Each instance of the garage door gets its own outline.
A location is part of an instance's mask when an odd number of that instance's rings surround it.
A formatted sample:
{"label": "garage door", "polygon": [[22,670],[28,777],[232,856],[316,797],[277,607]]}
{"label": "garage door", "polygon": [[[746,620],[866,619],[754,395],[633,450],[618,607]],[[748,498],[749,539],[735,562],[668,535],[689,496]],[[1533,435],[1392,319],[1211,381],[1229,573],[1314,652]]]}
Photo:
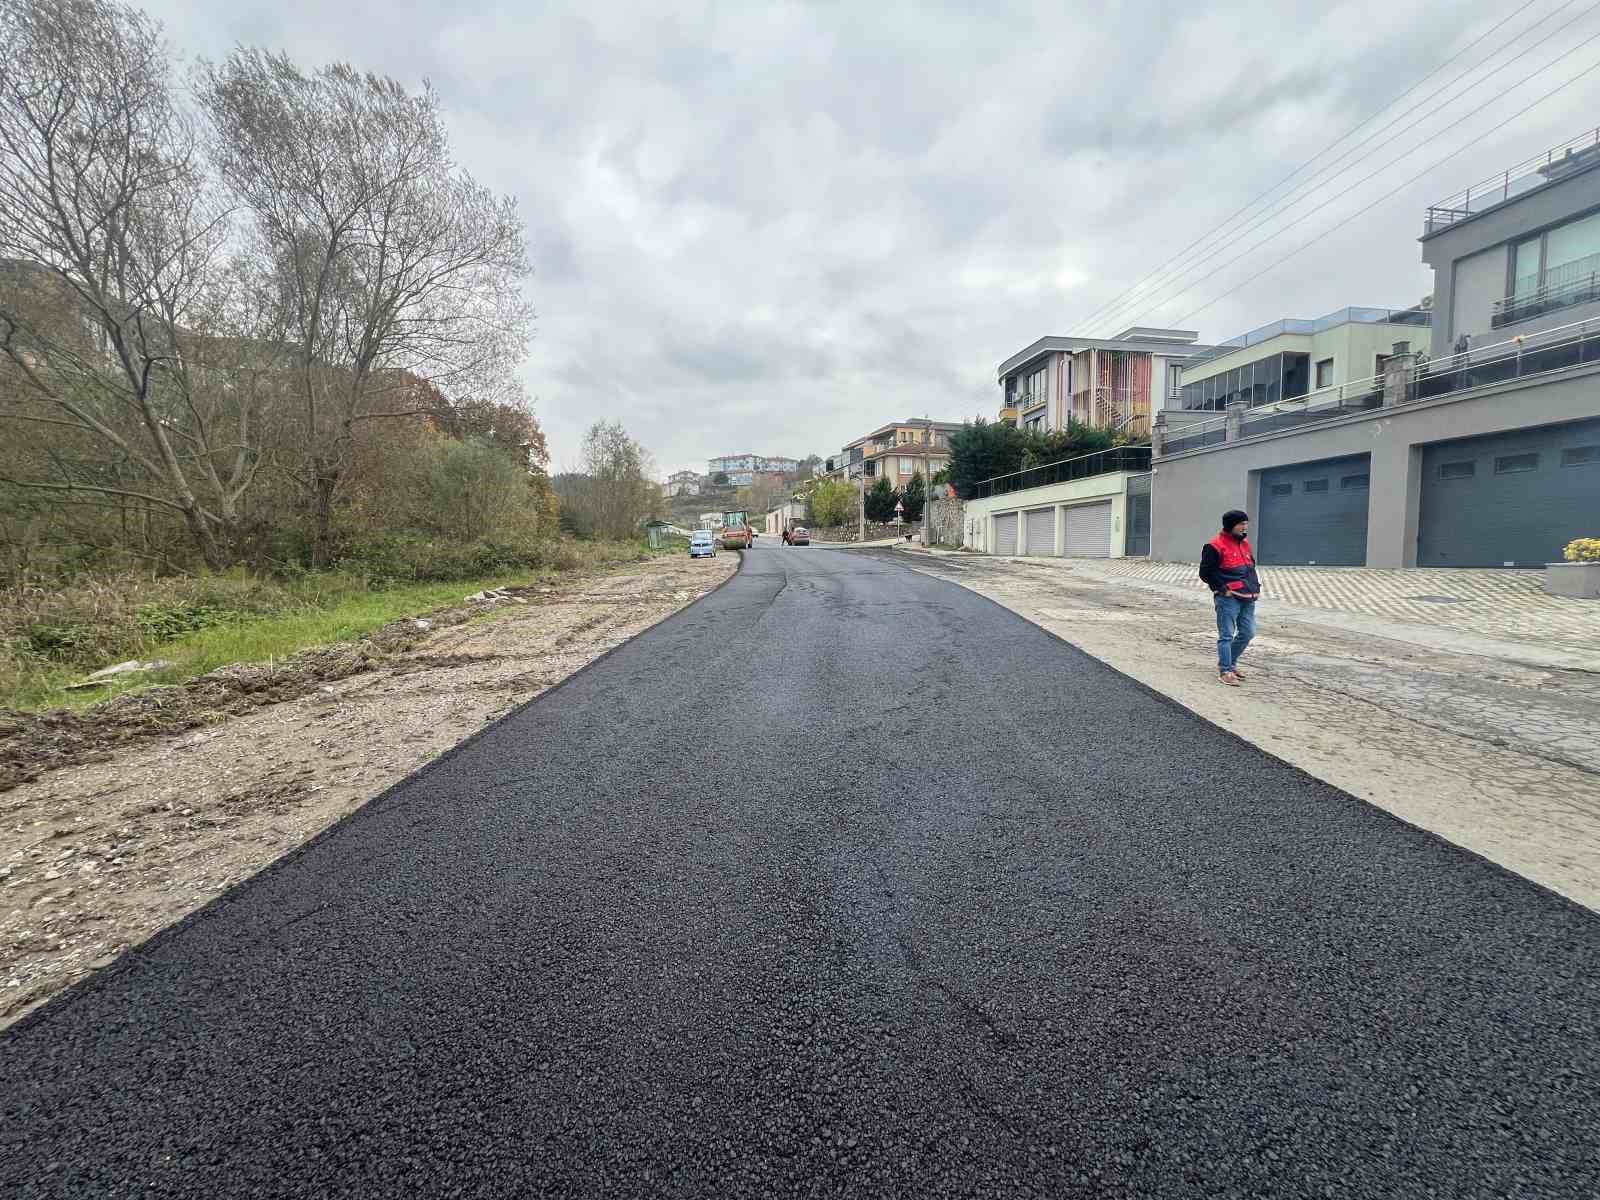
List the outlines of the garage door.
{"label": "garage door", "polygon": [[1424,448],[1417,564],[1429,567],[1533,567],[1560,560],[1563,546],[1574,537],[1594,535],[1600,526],[1600,419],[1430,445]]}
{"label": "garage door", "polygon": [[1363,566],[1366,562],[1370,475],[1369,454],[1273,469],[1262,473],[1260,510],[1251,530],[1259,561],[1264,564],[1337,566]]}
{"label": "garage door", "polygon": [[996,535],[995,546],[995,553],[1001,555],[1016,555],[1018,540],[1018,513],[1013,513],[998,515],[995,520]]}
{"label": "garage door", "polygon": [[1066,555],[1073,557],[1110,557],[1111,501],[1072,506],[1066,509]]}
{"label": "garage door", "polygon": [[1027,555],[1055,555],[1055,508],[1028,511],[1024,514],[1025,524],[1024,528],[1026,551]]}
{"label": "garage door", "polygon": [[1129,556],[1148,556],[1150,552],[1151,520],[1151,474],[1129,477],[1127,488],[1127,529],[1125,553]]}

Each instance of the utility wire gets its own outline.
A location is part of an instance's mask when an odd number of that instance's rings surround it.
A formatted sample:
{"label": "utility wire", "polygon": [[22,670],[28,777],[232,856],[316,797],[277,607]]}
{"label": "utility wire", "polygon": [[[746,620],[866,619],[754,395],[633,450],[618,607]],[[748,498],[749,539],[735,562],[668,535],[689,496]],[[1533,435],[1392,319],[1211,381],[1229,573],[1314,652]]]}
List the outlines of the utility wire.
{"label": "utility wire", "polygon": [[[1235,231],[1223,241],[1212,246],[1199,258],[1193,261],[1163,282],[1159,287],[1167,287],[1192,274],[1229,247],[1236,244],[1246,236],[1287,212],[1314,194],[1316,181],[1356,150],[1371,142],[1399,121],[1443,91],[1456,84],[1493,58],[1496,50],[1430,94],[1343,154],[1335,162],[1324,168],[1311,180],[1296,187],[1295,192],[1308,189],[1292,199],[1285,197],[1260,214],[1247,225]],[[1491,78],[1558,36],[1600,7],[1600,0],[1596,1],[1570,20],[1529,45],[1512,57],[1449,97],[1432,111],[1409,123],[1398,132],[1402,135],[1427,122],[1435,113],[1440,112]],[[1155,303],[1160,308],[1198,284],[1200,280],[1195,278],[1175,292],[1169,292],[1167,297]],[[1533,29],[1571,6],[1577,0],[1568,0],[1567,4],[1547,14],[1528,28]],[[1154,294],[1153,289],[1138,299],[1137,304],[1147,307],[1151,304]],[[1540,72],[1535,70],[1511,85],[1512,90]],[[1420,149],[1437,135],[1430,135],[1422,140],[1413,150]],[[1285,224],[1282,229],[1287,229],[1305,218],[1303,216]],[[1345,189],[1345,194],[1354,189],[1358,184]],[[1341,168],[1334,176],[1345,173]]]}
{"label": "utility wire", "polygon": [[[1363,215],[1470,148],[1475,142],[1470,142],[1441,158],[1363,208],[1353,213],[1321,233],[1289,251],[1267,267],[1213,297],[1203,305],[1184,315],[1181,319],[1186,321],[1206,311],[1220,301],[1280,266],[1292,257]],[[1491,128],[1480,134],[1478,140],[1498,131],[1579,80],[1600,69],[1599,60]],[[1596,40],[1600,35],[1596,35],[1583,44]]]}
{"label": "utility wire", "polygon": [[[1423,148],[1437,137],[1437,133],[1425,138],[1415,146],[1392,159],[1379,168],[1332,195],[1322,202],[1249,246],[1239,254],[1209,272],[1214,275],[1232,265],[1262,246],[1269,243],[1337,201],[1360,189],[1365,184]],[[1600,38],[1600,33],[1591,36],[1550,61],[1519,79],[1507,91],[1513,90],[1554,66]],[[1202,280],[1195,279],[1157,301],[1146,298],[1147,305],[1157,310],[1168,306],[1184,294],[1198,286]],[[1498,102],[1505,93],[1500,93],[1456,119],[1457,124],[1474,116]],[[1543,41],[1527,49],[1537,48]],[[1563,30],[1557,30],[1549,36],[1558,34]],[[1594,7],[1600,7],[1598,0]]]}
{"label": "utility wire", "polygon": [[[1101,305],[1080,321],[1074,322],[1074,329],[1100,322],[1109,314],[1125,307],[1123,301],[1158,276],[1164,275],[1179,261],[1206,242],[1224,231],[1239,217],[1257,206],[1335,147],[1426,83],[1540,1],[1529,1],[1492,26],[1440,65],[1311,156],[1276,183],[1234,212],[1220,224],[1191,243],[1169,260],[1113,299]],[[1452,80],[1456,82],[1492,58],[1492,53]],[[1559,7],[1536,22],[1534,27],[1561,11]],[[1567,0],[1566,8],[1577,0]]]}

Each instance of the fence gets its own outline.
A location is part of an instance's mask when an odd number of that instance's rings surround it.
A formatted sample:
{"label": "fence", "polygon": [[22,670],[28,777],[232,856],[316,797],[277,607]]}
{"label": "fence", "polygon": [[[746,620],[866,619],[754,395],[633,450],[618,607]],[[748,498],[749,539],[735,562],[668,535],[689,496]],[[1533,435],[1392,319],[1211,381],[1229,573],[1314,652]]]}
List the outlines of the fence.
{"label": "fence", "polygon": [[1122,446],[1031,468],[986,480],[975,485],[971,499],[980,499],[1079,479],[1116,471],[1149,472],[1151,463],[1151,449],[1147,446]]}
{"label": "fence", "polygon": [[[1580,322],[1431,360],[1420,360],[1399,382],[1396,406],[1477,389],[1523,378],[1530,378],[1586,364],[1600,362],[1600,320]],[[1307,395],[1252,409],[1239,413],[1239,438],[1251,437],[1383,407],[1386,377],[1378,376],[1318,390]],[[1220,415],[1214,419],[1187,425],[1164,440],[1162,454],[1167,456],[1227,441],[1228,416]]]}

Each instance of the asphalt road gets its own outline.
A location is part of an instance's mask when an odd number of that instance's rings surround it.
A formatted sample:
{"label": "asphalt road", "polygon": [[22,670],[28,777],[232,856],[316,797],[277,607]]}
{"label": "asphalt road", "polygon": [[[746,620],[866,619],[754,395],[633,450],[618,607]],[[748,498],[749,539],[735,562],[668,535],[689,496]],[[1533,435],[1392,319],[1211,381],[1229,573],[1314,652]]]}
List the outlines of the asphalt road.
{"label": "asphalt road", "polygon": [[1600,919],[1266,757],[976,596],[869,555],[760,544],[730,584],[486,731],[313,843],[0,1037],[0,1192],[26,1196],[953,1196],[1592,1197],[1600,1192]]}

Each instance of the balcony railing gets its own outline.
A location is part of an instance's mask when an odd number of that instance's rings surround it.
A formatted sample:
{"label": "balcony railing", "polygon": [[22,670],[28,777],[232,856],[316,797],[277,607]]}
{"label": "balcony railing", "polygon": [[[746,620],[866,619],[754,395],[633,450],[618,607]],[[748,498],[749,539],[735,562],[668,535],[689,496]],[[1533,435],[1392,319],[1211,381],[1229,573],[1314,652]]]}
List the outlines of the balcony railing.
{"label": "balcony railing", "polygon": [[1122,446],[1031,468],[986,480],[976,484],[969,499],[987,498],[1118,471],[1149,471],[1152,454],[1148,446]]}
{"label": "balcony railing", "polygon": [[1514,295],[1495,302],[1491,315],[1491,327],[1497,329],[1552,311],[1600,300],[1600,253],[1561,266],[1545,272],[1544,284],[1538,285],[1537,276],[1528,276],[1518,281]]}
{"label": "balcony railing", "polygon": [[[1396,406],[1477,390],[1519,379],[1532,378],[1582,365],[1600,363],[1600,319],[1579,322],[1438,358],[1420,360],[1400,382]],[[1306,396],[1249,409],[1240,414],[1240,440],[1383,407],[1386,377],[1377,376],[1311,392]],[[1164,438],[1163,457],[1232,440],[1227,437],[1228,416],[1223,415],[1186,425]]]}
{"label": "balcony railing", "polygon": [[1527,192],[1541,187],[1562,177],[1600,162],[1600,128],[1579,135],[1479,182],[1427,209],[1425,220],[1425,236]]}

